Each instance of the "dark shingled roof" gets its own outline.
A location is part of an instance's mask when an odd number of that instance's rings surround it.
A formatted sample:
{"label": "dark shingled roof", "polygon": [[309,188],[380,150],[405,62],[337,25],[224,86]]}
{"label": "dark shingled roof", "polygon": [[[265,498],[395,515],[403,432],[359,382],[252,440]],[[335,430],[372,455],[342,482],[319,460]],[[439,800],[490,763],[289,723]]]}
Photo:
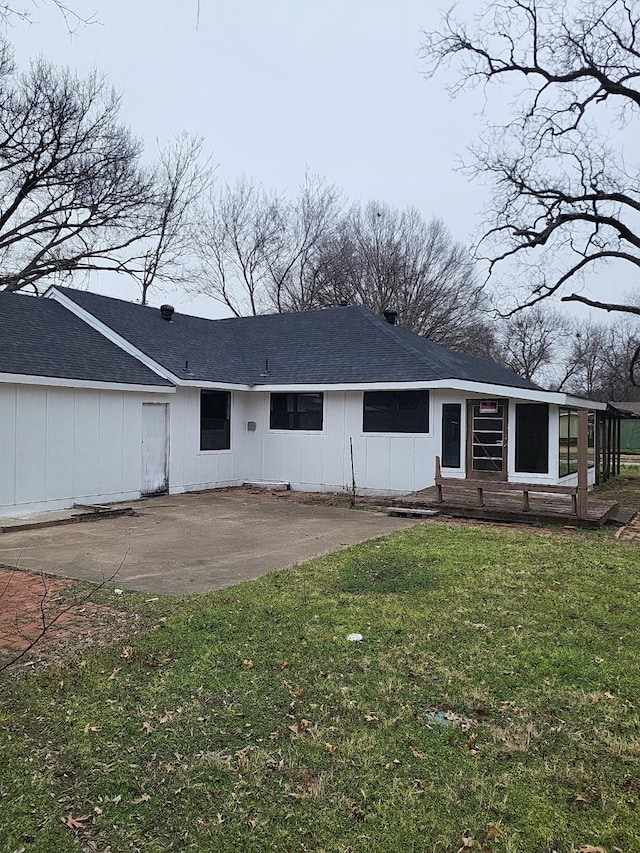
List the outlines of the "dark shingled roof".
{"label": "dark shingled roof", "polygon": [[0,372],[34,376],[128,384],[173,386],[115,345],[55,301],[5,291],[0,293]]}
{"label": "dark shingled roof", "polygon": [[367,309],[359,306],[331,308],[304,312],[212,320],[174,313],[171,323],[163,319],[158,309],[78,290],[58,288],[69,298],[178,377],[204,381],[257,385],[302,384],[327,385],[346,383],[403,382],[457,379],[513,387],[539,390],[538,386],[494,362],[454,351],[414,334],[399,326],[393,326]]}

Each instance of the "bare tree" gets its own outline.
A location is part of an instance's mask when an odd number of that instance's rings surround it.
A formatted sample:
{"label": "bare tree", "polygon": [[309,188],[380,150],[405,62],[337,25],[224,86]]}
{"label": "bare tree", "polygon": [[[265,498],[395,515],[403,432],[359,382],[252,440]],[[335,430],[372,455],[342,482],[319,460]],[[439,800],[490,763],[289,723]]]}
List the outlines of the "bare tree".
{"label": "bare tree", "polygon": [[262,186],[246,177],[210,196],[208,204],[201,209],[192,239],[201,265],[195,290],[209,295],[226,305],[237,316],[248,313],[256,314],[266,310],[303,310],[313,303],[308,291],[310,279],[309,272],[321,242],[331,233],[340,214],[341,201],[338,191],[319,177],[307,175],[296,199],[291,202],[281,194],[267,192]]}
{"label": "bare tree", "polygon": [[486,335],[488,329],[483,324],[486,301],[476,280],[472,260],[466,249],[454,241],[441,220],[435,218],[427,223],[414,207],[399,211],[379,202],[370,202],[363,207],[353,207],[318,252],[310,275],[313,283],[308,288],[310,303],[316,307],[345,304],[362,304],[378,314],[391,307],[397,310],[403,325],[415,332],[455,348],[473,350],[477,348],[476,335]]}
{"label": "bare tree", "polygon": [[425,34],[423,53],[430,74],[453,60],[461,69],[461,77],[453,91],[478,84],[486,94],[501,83],[513,85],[507,122],[490,127],[484,140],[473,151],[471,174],[490,176],[494,187],[493,203],[481,244],[488,256],[490,272],[495,278],[500,270],[514,281],[514,266],[519,279],[527,284],[519,304],[531,305],[559,291],[563,299],[607,310],[640,314],[638,306],[611,301],[604,286],[594,300],[579,291],[583,276],[610,263],[640,268],[640,181],[633,144],[623,144],[637,124],[640,101],[640,4],[626,0],[505,0],[489,3],[470,28],[447,13],[441,31]]}
{"label": "bare tree", "polygon": [[155,174],[157,221],[155,232],[145,243],[142,254],[135,260],[130,259],[127,265],[131,274],[138,282],[141,288],[142,304],[146,304],[149,289],[159,281],[175,284],[185,284],[187,280],[186,266],[192,257],[192,235],[195,228],[191,218],[197,202],[210,186],[212,179],[212,169],[209,160],[202,161],[203,140],[183,134],[165,149],[161,151]]}
{"label": "bare tree", "polygon": [[0,0],[0,22],[7,24],[12,24],[16,22],[22,22],[31,23],[34,10],[39,6],[51,6],[57,9],[62,16],[69,32],[74,32],[79,26],[92,23],[96,20],[94,16],[86,17],[76,10],[72,4],[59,0],[31,0],[27,2]]}
{"label": "bare tree", "polygon": [[14,290],[30,287],[37,291],[42,286],[95,270],[106,270],[135,276],[145,291],[156,279],[170,278],[184,251],[183,227],[187,209],[203,177],[203,168],[197,165],[201,142],[181,139],[164,153],[156,169],[141,166],[141,145],[119,119],[120,97],[95,73],[83,80],[40,59],[22,74],[15,70],[9,45],[0,39],[0,284],[0,288]]}
{"label": "bare tree", "polygon": [[588,320],[576,323],[554,385],[560,390],[604,401],[626,401],[640,399],[636,381],[629,371],[629,365],[640,344],[640,332],[636,324],[628,321],[611,325],[598,323]]}
{"label": "bare tree", "polygon": [[282,215],[283,229],[280,250],[276,255],[276,264],[270,268],[271,281],[270,285],[271,303],[277,311],[301,311],[316,305],[317,270],[324,247],[336,236],[344,210],[344,203],[341,193],[319,176],[307,174],[296,198],[291,202],[284,202]]}
{"label": "bare tree", "polygon": [[570,323],[559,312],[540,305],[536,305],[514,315],[502,323],[498,333],[500,360],[507,366],[523,377],[544,383],[549,377],[549,370],[555,368],[560,360],[570,334]]}

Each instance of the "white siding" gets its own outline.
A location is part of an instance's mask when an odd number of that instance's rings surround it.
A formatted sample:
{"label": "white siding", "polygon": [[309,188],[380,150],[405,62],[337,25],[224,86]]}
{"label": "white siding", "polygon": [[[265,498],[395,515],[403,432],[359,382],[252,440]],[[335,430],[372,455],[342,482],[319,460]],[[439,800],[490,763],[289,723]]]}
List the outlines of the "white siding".
{"label": "white siding", "polygon": [[430,434],[369,434],[362,431],[363,391],[329,391],[324,393],[323,431],[304,431],[270,430],[269,425],[270,394],[254,392],[248,402],[248,417],[256,421],[257,431],[247,435],[248,457],[254,467],[250,477],[257,480],[290,482],[293,489],[344,491],[350,490],[352,481],[350,443],[352,438],[356,488],[359,493],[404,493],[433,485],[435,456],[440,453],[440,428],[441,412],[438,392],[431,394]]}
{"label": "white siding", "polygon": [[140,496],[141,474],[140,468],[141,408],[143,400],[163,399],[157,395],[120,391],[99,391],[35,385],[0,384],[0,517],[71,507],[75,502],[90,503],[135,499]]}
{"label": "white siding", "polygon": [[247,461],[246,445],[247,441],[247,394],[243,392],[231,392],[231,448],[227,450],[200,451],[200,388],[178,388],[170,404],[170,492],[174,493],[235,485],[240,485],[251,476]]}

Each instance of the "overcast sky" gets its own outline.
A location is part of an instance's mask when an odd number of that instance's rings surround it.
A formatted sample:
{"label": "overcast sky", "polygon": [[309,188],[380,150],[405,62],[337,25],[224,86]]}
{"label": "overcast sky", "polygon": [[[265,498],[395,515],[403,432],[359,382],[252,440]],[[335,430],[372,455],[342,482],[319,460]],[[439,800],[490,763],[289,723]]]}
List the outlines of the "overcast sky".
{"label": "overcast sky", "polygon": [[[377,199],[398,207],[416,206],[426,218],[440,216],[457,240],[469,243],[479,224],[488,189],[470,182],[455,168],[483,126],[478,96],[464,95],[451,102],[445,90],[445,78],[426,79],[419,54],[422,30],[437,27],[445,0],[199,0],[77,0],[75,6],[98,20],[70,35],[58,10],[40,0],[31,25],[19,24],[7,32],[21,66],[40,53],[83,74],[97,67],[122,94],[122,118],[144,142],[151,158],[158,146],[182,131],[205,137],[220,183],[232,182],[243,173],[278,191],[294,194],[307,170],[325,177],[353,200]],[[191,301],[177,292],[168,297],[178,308],[211,316],[224,316],[225,310],[210,299]],[[140,297],[135,284],[126,280],[102,281],[91,282],[91,288],[133,299]],[[478,6],[473,0],[457,3],[464,18]]]}

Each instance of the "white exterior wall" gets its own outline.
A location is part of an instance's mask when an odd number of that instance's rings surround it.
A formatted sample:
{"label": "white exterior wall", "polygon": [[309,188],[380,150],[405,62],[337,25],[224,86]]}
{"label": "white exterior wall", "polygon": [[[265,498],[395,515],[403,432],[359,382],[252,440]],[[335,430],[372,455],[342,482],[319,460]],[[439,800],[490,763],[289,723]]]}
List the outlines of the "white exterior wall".
{"label": "white exterior wall", "polygon": [[256,432],[246,434],[246,458],[252,470],[251,479],[289,482],[293,489],[307,491],[347,491],[351,489],[350,437],[352,438],[356,491],[360,494],[401,494],[421,489],[433,484],[435,456],[440,454],[441,402],[459,402],[461,398],[431,391],[430,396],[430,432],[425,434],[386,434],[364,433],[362,428],[363,408],[363,391],[324,391],[323,431],[273,430],[269,428],[270,395],[266,392],[250,392],[247,396],[247,418],[256,421]]}
{"label": "white exterior wall", "polygon": [[169,492],[175,493],[220,487],[241,485],[252,476],[246,453],[248,392],[231,392],[231,448],[227,450],[200,451],[200,389],[187,387],[178,388],[170,401],[170,431]]}
{"label": "white exterior wall", "polygon": [[141,418],[142,402],[167,402],[169,395],[1,383],[0,391],[0,517],[67,508],[76,503],[95,503],[131,500],[140,497],[141,473]]}
{"label": "white exterior wall", "polygon": [[[270,393],[259,391],[231,391],[231,449],[215,451],[200,451],[200,389],[183,387],[170,394],[0,383],[0,517],[70,507],[75,503],[96,503],[132,500],[140,498],[141,476],[142,403],[169,403],[169,492],[174,493],[243,484],[246,480],[283,481],[300,491],[351,491],[350,437],[352,441],[356,491],[360,494],[404,494],[434,485],[435,456],[442,456],[441,431],[443,403],[459,403],[462,407],[460,468],[443,468],[444,476],[464,478],[467,432],[466,399],[475,395],[446,390],[430,390],[430,432],[425,434],[376,434],[362,432],[363,391],[324,391],[323,431],[271,430],[269,426]],[[576,484],[577,474],[558,480],[558,406],[550,405],[549,446],[549,474],[515,473],[515,400],[509,400],[508,463],[509,481]],[[256,421],[256,431],[248,431],[248,421]],[[595,469],[589,469],[589,484],[595,480]]]}

